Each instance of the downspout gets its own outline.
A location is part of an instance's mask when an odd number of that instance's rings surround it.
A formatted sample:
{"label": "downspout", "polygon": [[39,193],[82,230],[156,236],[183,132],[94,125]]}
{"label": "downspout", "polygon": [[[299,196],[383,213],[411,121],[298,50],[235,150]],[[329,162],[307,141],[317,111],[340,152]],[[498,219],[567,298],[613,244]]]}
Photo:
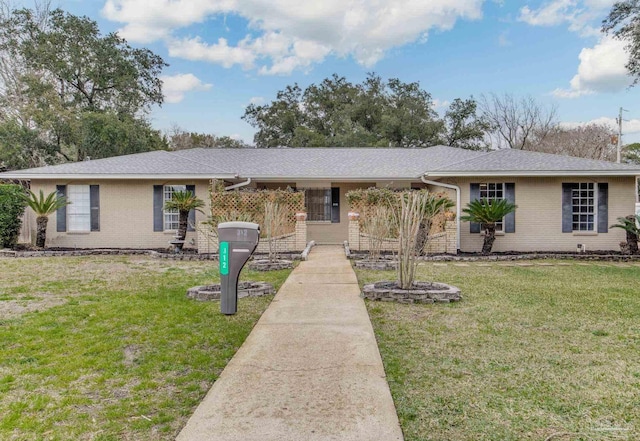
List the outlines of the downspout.
{"label": "downspout", "polygon": [[457,252],[461,251],[460,250],[460,238],[461,226],[460,222],[461,210],[461,191],[460,187],[456,185],[443,183],[426,179],[429,174],[421,175],[421,181],[426,184],[431,185],[438,186],[456,190],[456,244]]}
{"label": "downspout", "polygon": [[225,191],[227,191],[235,189],[249,185],[252,181],[252,179],[248,177],[247,181],[242,182],[225,187]]}

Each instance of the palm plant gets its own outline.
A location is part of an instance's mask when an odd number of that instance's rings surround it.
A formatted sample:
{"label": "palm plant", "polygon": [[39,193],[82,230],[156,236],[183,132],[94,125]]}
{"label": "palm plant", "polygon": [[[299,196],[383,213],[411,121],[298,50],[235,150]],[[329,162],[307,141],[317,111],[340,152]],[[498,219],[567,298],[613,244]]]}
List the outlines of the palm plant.
{"label": "palm plant", "polygon": [[32,209],[36,216],[36,224],[37,228],[36,241],[36,246],[44,249],[46,240],[46,232],[49,216],[61,208],[71,203],[64,197],[58,195],[56,191],[49,193],[46,198],[42,190],[39,191],[39,195],[37,195],[30,190],[28,192],[24,197],[26,204]]}
{"label": "palm plant", "polygon": [[422,254],[426,252],[427,245],[433,221],[434,218],[440,214],[452,208],[455,204],[449,198],[442,196],[429,194],[422,206],[423,221],[421,222],[417,244],[417,251]]}
{"label": "palm plant", "polygon": [[638,241],[640,234],[640,214],[636,215],[630,215],[625,217],[621,217],[617,218],[618,223],[611,226],[613,228],[623,228],[626,232],[626,241],[628,249],[631,254],[638,254]]}
{"label": "palm plant", "polygon": [[176,237],[176,250],[181,252],[186,235],[188,224],[188,215],[191,210],[203,211],[199,209],[205,205],[203,201],[195,196],[196,195],[189,191],[175,191],[172,195],[171,200],[165,202],[164,209],[167,210],[176,210],[179,214],[179,220],[178,229]]}
{"label": "palm plant", "polygon": [[490,254],[495,240],[496,227],[496,223],[509,214],[516,210],[516,205],[504,199],[493,200],[483,199],[471,201],[463,211],[466,214],[460,218],[463,221],[479,223],[485,232],[482,253],[484,255]]}

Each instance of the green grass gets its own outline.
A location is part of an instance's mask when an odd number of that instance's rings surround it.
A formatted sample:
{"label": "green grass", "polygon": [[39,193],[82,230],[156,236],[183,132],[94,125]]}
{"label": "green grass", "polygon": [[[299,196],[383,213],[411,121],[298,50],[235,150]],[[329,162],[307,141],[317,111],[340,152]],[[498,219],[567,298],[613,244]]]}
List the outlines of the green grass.
{"label": "green grass", "polygon": [[[494,264],[486,268],[473,263],[469,267],[420,265],[419,280],[434,280],[455,285],[462,289],[464,300],[457,304],[415,305],[367,302],[396,408],[407,441],[428,440],[555,440],[640,440],[640,266],[573,263],[567,266],[509,266]],[[394,278],[394,273],[356,270],[361,283]]]}
{"label": "green grass", "polygon": [[[238,315],[224,316],[219,313],[219,303],[189,301],[185,295],[187,287],[218,281],[217,262],[184,262],[162,261],[141,257],[110,257],[3,259],[0,267],[0,440],[172,440],[241,344],[273,297],[240,299]],[[240,280],[264,280],[280,286],[290,271],[268,273],[243,273]]]}

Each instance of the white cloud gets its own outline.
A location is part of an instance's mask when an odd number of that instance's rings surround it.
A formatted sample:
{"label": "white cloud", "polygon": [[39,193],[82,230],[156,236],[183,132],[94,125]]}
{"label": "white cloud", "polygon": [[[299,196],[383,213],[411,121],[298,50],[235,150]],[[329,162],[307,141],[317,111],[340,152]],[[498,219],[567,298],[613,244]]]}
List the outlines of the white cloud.
{"label": "white cloud", "polygon": [[450,106],[451,102],[447,100],[442,100],[435,98],[432,102],[432,108],[437,111],[446,109]]}
{"label": "white cloud", "polygon": [[260,96],[254,96],[256,97],[251,97],[249,101],[250,104],[259,105],[263,104],[265,102],[265,98]]}
{"label": "white cloud", "polygon": [[625,43],[609,36],[605,36],[592,48],[584,48],[580,53],[579,58],[580,62],[577,74],[570,80],[570,89],[555,89],[552,94],[561,98],[572,98],[597,93],[609,93],[621,91],[632,83],[625,65],[629,57],[625,49]]}
{"label": "white cloud", "polygon": [[179,74],[171,76],[161,76],[160,78],[163,83],[163,91],[166,103],[176,103],[181,102],[184,98],[185,93],[192,91],[203,91],[211,89],[212,85],[204,83],[194,75],[189,73],[190,74]]}
{"label": "white cloud", "polygon": [[599,35],[599,25],[605,13],[609,10],[616,0],[551,0],[539,7],[534,9],[527,5],[521,8],[518,20],[526,23],[532,26],[555,26],[564,24],[568,25],[569,30],[576,32],[585,37]]}
{"label": "white cloud", "polygon": [[193,61],[205,61],[220,64],[224,67],[231,67],[237,64],[242,66],[246,69],[252,68],[254,64],[255,56],[254,52],[247,45],[246,40],[241,41],[237,46],[230,46],[225,38],[219,38],[216,44],[207,44],[199,37],[187,39],[175,39],[167,42],[169,55]]}
{"label": "white cloud", "polygon": [[[122,23],[121,35],[129,40],[144,43],[159,40],[167,41],[170,56],[213,62],[227,67],[239,65],[246,69],[255,69],[264,74],[287,74],[296,69],[306,69],[330,56],[353,57],[362,65],[370,67],[382,58],[388,50],[411,42],[425,41],[430,30],[450,30],[459,19],[481,19],[483,0],[328,0],[309,2],[297,0],[156,0],[151,8],[148,3],[137,0],[107,0],[102,12],[107,19]],[[227,14],[240,16],[248,21],[250,33],[238,43],[232,44],[223,38],[212,44],[196,36],[178,39],[174,31]]]}
{"label": "white cloud", "polygon": [[[617,131],[618,130],[618,126],[616,118],[610,117],[600,117],[584,122],[562,122],[561,125],[568,128],[574,128],[584,126],[590,124],[602,124],[608,126]],[[623,120],[623,134],[633,134],[640,133],[640,119],[633,119],[629,120]]]}

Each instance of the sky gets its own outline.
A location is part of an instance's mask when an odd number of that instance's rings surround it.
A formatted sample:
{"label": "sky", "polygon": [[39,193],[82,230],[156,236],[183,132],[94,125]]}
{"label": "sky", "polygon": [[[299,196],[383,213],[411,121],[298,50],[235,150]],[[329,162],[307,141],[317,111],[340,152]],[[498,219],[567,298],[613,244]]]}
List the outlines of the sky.
{"label": "sky", "polygon": [[[165,103],[153,109],[149,117],[154,127],[166,131],[176,126],[185,130],[233,137],[251,143],[255,130],[241,118],[248,103],[265,104],[274,100],[278,91],[295,82],[304,88],[336,73],[357,84],[373,71],[384,79],[397,78],[405,82],[417,82],[432,95],[435,109],[442,114],[453,99],[492,94],[511,94],[517,97],[531,96],[545,106],[556,106],[560,122],[569,126],[593,122],[615,125],[620,107],[624,108],[623,142],[640,142],[640,85],[634,88],[624,66],[628,58],[623,43],[599,32],[601,24],[615,0],[548,0],[544,1],[472,0],[66,0],[53,0],[51,4],[77,15],[85,15],[98,22],[102,33],[116,31],[133,46],[148,47],[170,64],[163,72]],[[16,5],[32,6],[33,1],[15,1]]]}

